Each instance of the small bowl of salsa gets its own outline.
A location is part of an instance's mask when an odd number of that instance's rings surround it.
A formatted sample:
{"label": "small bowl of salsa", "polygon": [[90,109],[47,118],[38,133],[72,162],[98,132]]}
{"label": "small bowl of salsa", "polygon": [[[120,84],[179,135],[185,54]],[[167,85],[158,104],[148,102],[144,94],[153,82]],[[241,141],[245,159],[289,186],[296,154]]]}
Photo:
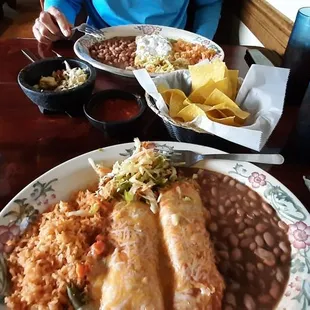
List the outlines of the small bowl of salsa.
{"label": "small bowl of salsa", "polygon": [[135,123],[143,113],[146,106],[144,101],[141,96],[124,91],[111,89],[111,90],[100,91],[92,96],[89,102],[84,105],[84,113],[91,124],[96,128],[108,134],[113,135],[120,133],[124,134],[124,130],[133,130]]}

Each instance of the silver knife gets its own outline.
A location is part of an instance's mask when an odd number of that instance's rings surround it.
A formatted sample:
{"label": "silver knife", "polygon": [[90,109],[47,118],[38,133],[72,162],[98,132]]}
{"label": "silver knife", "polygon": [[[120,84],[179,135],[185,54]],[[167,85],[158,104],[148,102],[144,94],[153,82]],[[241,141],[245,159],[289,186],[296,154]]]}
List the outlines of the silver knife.
{"label": "silver knife", "polygon": [[21,49],[21,52],[32,62],[34,62],[38,60],[38,56],[37,58],[30,50],[26,49]]}
{"label": "silver knife", "polygon": [[279,165],[283,164],[284,160],[283,156],[279,154],[251,154],[253,153],[245,154],[200,154],[192,151],[184,150],[175,150],[170,154],[168,155],[171,161],[178,166],[182,166],[189,167],[201,161],[211,159],[231,160],[258,163],[266,164]]}
{"label": "silver knife", "polygon": [[284,158],[282,155],[278,154],[207,154],[205,159],[218,159],[229,160],[242,161],[258,163],[280,165],[284,163]]}

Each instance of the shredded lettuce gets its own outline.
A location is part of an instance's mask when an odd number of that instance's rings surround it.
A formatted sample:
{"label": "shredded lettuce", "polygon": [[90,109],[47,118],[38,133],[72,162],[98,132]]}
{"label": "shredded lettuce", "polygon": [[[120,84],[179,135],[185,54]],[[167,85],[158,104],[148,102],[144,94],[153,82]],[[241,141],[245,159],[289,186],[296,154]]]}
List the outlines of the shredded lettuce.
{"label": "shredded lettuce", "polygon": [[[96,166],[95,170],[99,175],[100,179],[98,193],[105,199],[115,198],[120,197],[127,202],[143,200],[148,203],[152,212],[156,213],[158,209],[157,194],[153,193],[156,188],[164,186],[177,179],[177,171],[171,164],[168,158],[156,150],[152,144],[141,143],[138,139],[134,139],[134,150],[131,156],[121,162],[117,162],[113,165],[112,172],[106,174],[98,173],[98,167]],[[90,161],[92,165],[94,164]]]}
{"label": "shredded lettuce", "polygon": [[132,202],[134,199],[134,195],[131,193],[127,191],[124,191],[124,198],[127,203]]}
{"label": "shredded lettuce", "polygon": [[93,215],[98,212],[98,211],[100,207],[101,206],[97,203],[96,203],[92,205],[89,212],[92,216]]}

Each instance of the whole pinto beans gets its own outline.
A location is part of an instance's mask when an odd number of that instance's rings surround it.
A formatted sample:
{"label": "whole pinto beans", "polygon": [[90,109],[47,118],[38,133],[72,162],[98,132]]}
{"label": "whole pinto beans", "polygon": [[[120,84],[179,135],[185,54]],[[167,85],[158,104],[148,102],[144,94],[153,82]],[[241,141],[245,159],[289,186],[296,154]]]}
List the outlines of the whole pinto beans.
{"label": "whole pinto beans", "polygon": [[[289,275],[291,249],[287,234],[288,225],[280,219],[273,208],[259,196],[256,192],[228,176],[221,175],[217,173],[204,170],[197,172],[198,182],[201,187],[202,200],[206,208],[210,213],[210,220],[207,227],[214,242],[216,258],[218,262],[219,269],[225,279],[227,286],[223,300],[223,309],[227,310],[244,309],[252,310],[271,309],[275,307],[284,291]],[[217,184],[211,179],[215,177],[219,180]]]}
{"label": "whole pinto beans", "polygon": [[128,67],[133,67],[134,63],[136,47],[135,38],[131,37],[126,38],[126,37],[122,38],[112,38],[95,44],[90,47],[90,52],[91,56],[103,63],[117,67],[122,69],[126,69]]}

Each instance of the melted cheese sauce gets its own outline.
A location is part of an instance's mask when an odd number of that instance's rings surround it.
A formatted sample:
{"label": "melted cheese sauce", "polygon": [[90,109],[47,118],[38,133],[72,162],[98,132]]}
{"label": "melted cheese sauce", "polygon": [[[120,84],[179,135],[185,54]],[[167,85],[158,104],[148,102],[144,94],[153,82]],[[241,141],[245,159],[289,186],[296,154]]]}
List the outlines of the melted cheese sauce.
{"label": "melted cheese sauce", "polygon": [[90,286],[89,286],[91,301],[92,299],[92,303],[91,305],[92,309],[99,309],[100,305],[101,295],[102,297],[102,291],[101,293],[102,286],[107,274],[108,268],[107,270],[107,265],[106,260],[102,260],[97,262],[93,267],[92,265],[91,273],[89,277]]}

